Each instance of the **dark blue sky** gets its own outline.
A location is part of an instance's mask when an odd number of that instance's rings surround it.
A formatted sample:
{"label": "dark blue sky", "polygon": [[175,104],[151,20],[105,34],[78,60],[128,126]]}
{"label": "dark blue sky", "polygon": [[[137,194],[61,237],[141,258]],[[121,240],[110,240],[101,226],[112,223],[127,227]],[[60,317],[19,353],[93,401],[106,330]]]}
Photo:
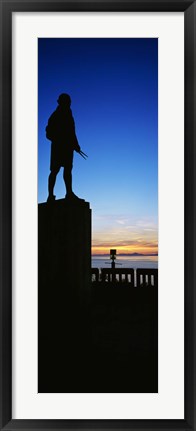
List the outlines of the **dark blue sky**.
{"label": "dark blue sky", "polygon": [[[78,140],[83,151],[89,155],[87,162],[77,154],[74,155],[73,183],[75,193],[89,201],[93,210],[93,233],[95,252],[102,251],[112,245],[120,250],[121,246],[134,248],[134,244],[139,247],[142,241],[148,246],[155,247],[157,242],[158,172],[158,39],[104,39],[57,39],[38,39],[39,126],[38,171],[39,202],[47,200],[47,180],[49,172],[50,154],[50,143],[45,136],[45,128],[49,117],[56,108],[58,95],[63,92],[70,94],[72,101],[72,110],[75,121]],[[65,193],[61,171],[56,184],[55,193],[57,198],[63,197]]]}

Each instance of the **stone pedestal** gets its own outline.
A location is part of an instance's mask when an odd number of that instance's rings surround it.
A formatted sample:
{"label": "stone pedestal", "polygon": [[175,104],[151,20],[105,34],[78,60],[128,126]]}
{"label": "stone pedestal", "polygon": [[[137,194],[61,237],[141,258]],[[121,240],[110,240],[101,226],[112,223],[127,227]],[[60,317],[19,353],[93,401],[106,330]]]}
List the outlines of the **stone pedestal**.
{"label": "stone pedestal", "polygon": [[82,351],[88,351],[90,341],[89,308],[91,272],[91,211],[87,202],[73,203],[68,203],[63,199],[50,204],[45,203],[39,204],[38,213],[38,388],[38,392],[78,391],[82,387],[80,380],[85,365],[82,356]]}
{"label": "stone pedestal", "polygon": [[68,203],[63,199],[55,201],[53,204],[44,203],[39,205],[38,216],[38,278],[39,288],[46,291],[52,289],[55,295],[60,295],[59,299],[63,299],[63,295],[76,296],[80,296],[89,289],[91,273],[91,212],[88,202]]}

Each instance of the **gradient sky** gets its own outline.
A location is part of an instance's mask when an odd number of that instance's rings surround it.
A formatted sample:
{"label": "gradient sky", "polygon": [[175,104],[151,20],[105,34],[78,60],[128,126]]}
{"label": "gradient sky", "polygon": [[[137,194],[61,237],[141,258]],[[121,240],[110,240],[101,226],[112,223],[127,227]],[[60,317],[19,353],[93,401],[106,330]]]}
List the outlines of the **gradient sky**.
{"label": "gradient sky", "polygon": [[[38,199],[40,203],[47,200],[47,184],[50,161],[50,143],[45,136],[45,129],[49,117],[56,108],[58,95],[64,92],[70,94],[72,101],[72,112],[75,120],[77,137],[82,150],[89,155],[86,161],[78,154],[74,154],[73,187],[75,193],[89,202],[92,209],[93,232],[92,253],[107,253],[110,248],[116,248],[118,253],[157,253],[158,221],[158,39],[146,38],[134,39],[130,38],[124,39],[87,39],[80,38],[72,39],[38,39],[38,121],[39,125],[38,138]],[[55,194],[57,199],[65,196],[65,190],[61,169],[56,181]]]}

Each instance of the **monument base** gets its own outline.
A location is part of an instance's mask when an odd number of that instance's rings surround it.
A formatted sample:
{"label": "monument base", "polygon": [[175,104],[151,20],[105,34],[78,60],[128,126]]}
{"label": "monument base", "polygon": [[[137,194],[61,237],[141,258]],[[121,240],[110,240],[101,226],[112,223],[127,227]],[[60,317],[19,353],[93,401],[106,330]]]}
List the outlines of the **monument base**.
{"label": "monument base", "polygon": [[38,261],[39,289],[48,289],[49,285],[53,288],[54,293],[56,292],[60,293],[67,292],[75,294],[80,294],[89,289],[91,273],[91,211],[89,208],[89,203],[82,201],[78,203],[67,203],[65,199],[60,199],[51,204],[45,203],[39,204],[38,217]]}
{"label": "monument base", "polygon": [[[82,372],[78,364],[78,355],[89,339],[88,328],[88,302],[90,295],[91,269],[91,212],[88,202],[68,203],[63,199],[50,204],[46,203],[39,204],[38,213],[38,388],[39,392],[51,392],[51,379],[53,388],[56,384],[56,376],[63,373],[68,377],[70,371],[76,368]],[[71,385],[69,381],[69,389]]]}

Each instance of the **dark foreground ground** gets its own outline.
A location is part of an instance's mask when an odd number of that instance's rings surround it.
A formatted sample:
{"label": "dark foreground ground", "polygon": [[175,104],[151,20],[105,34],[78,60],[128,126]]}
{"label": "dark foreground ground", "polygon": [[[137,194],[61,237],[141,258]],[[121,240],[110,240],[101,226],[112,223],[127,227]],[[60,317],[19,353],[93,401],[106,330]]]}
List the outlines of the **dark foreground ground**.
{"label": "dark foreground ground", "polygon": [[158,331],[157,308],[157,288],[153,287],[136,288],[99,286],[100,284],[92,284],[91,291],[91,296],[86,296],[85,300],[80,301],[68,294],[62,288],[54,298],[54,291],[49,289],[46,296],[39,291],[38,354],[38,392],[152,392],[158,392],[158,343],[157,337]]}

